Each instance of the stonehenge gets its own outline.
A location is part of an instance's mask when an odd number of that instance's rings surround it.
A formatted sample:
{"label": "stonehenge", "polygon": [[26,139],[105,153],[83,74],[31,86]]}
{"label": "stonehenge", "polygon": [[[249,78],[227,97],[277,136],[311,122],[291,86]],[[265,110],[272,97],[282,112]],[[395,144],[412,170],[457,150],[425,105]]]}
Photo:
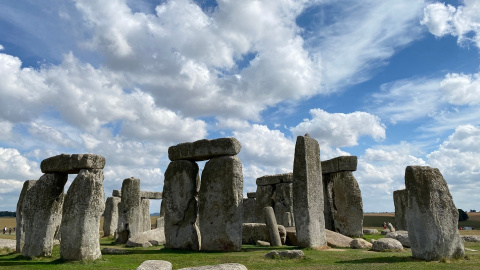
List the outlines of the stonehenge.
{"label": "stonehenge", "polygon": [[24,182],[17,204],[16,213],[16,251],[17,253],[21,253],[22,251],[25,239],[24,228],[24,219],[23,215],[24,207],[23,205],[27,191],[36,183],[36,180],[28,180]]}
{"label": "stonehenge", "polygon": [[104,220],[103,229],[104,233],[103,236],[109,236],[114,235],[115,232],[118,226],[118,219],[119,213],[118,206],[121,200],[121,198],[111,196],[113,197],[108,197],[105,204]]}
{"label": "stonehenge", "polygon": [[294,226],[293,214],[293,173],[286,173],[284,174],[268,175],[257,178],[256,183],[257,185],[255,205],[255,222],[265,223],[265,216],[263,208],[266,207],[272,207],[274,210],[277,222],[282,225],[287,226]]}
{"label": "stonehenge", "polygon": [[[131,177],[124,180],[122,184],[121,195],[121,200],[119,204],[119,215],[117,227],[117,232],[115,242],[125,244],[129,238],[137,234],[150,229],[150,219],[144,220],[145,215],[144,212],[145,209],[142,202],[140,187],[140,179]],[[148,229],[146,229],[147,225],[144,224],[148,222]]]}
{"label": "stonehenge", "polygon": [[405,214],[406,210],[408,197],[407,198],[407,193],[405,189],[401,190],[397,190],[393,192],[393,198],[395,210],[395,229],[398,230],[403,230],[407,231],[407,223],[405,218]]}
{"label": "stonehenge", "polygon": [[243,198],[243,223],[252,223],[256,220],[255,216],[256,198],[255,200],[256,194],[255,192],[248,192],[247,194],[247,198]]}

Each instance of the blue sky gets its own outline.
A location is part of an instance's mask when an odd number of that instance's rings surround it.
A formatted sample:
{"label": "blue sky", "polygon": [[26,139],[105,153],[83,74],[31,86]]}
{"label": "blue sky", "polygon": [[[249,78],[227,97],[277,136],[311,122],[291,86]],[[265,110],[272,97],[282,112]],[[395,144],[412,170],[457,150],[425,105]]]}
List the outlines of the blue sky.
{"label": "blue sky", "polygon": [[[244,193],[256,190],[255,179],[260,176],[292,171],[295,137],[308,133],[320,142],[322,161],[341,155],[355,155],[359,157],[358,169],[354,174],[361,187],[365,212],[394,211],[392,191],[404,188],[404,170],[407,165],[423,165],[439,168],[447,182],[457,207],[466,210],[479,209],[480,163],[480,1],[390,1],[376,0],[354,1],[307,0],[223,1],[173,1],[117,0],[108,2],[89,0],[55,1],[23,1],[0,1],[0,210],[14,210],[24,180],[40,178],[39,164],[45,158],[62,153],[93,153],[105,156],[107,160],[104,185],[107,196],[115,189],[120,189],[122,180],[132,176],[140,178],[143,190],[162,191],[163,175],[168,163],[167,151],[169,146],[198,139],[234,136],[242,143],[241,159],[244,173]],[[151,212],[158,212],[159,202],[151,202]]]}

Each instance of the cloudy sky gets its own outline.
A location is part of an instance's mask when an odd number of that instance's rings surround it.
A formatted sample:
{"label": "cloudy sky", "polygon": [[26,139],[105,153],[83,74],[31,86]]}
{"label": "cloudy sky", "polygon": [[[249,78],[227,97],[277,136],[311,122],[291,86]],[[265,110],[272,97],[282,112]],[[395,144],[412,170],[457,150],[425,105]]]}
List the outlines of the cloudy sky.
{"label": "cloudy sky", "polygon": [[[120,189],[122,180],[132,176],[140,178],[143,190],[161,191],[168,162],[167,150],[170,145],[206,138],[235,137],[242,143],[240,158],[243,164],[244,193],[256,190],[255,179],[263,175],[292,172],[295,137],[308,133],[320,143],[322,161],[341,155],[355,155],[359,157],[358,169],[354,174],[361,188],[365,212],[394,211],[392,191],[404,188],[404,172],[407,165],[426,165],[439,168],[446,180],[458,209],[480,209],[480,0],[429,1],[341,0],[261,0],[232,1],[228,0],[110,0],[43,0],[0,1],[0,210],[14,211],[23,181],[41,177],[39,164],[45,158],[62,153],[94,153],[107,157],[104,186],[107,196],[115,189]],[[158,212],[160,203],[152,201],[151,212]]]}

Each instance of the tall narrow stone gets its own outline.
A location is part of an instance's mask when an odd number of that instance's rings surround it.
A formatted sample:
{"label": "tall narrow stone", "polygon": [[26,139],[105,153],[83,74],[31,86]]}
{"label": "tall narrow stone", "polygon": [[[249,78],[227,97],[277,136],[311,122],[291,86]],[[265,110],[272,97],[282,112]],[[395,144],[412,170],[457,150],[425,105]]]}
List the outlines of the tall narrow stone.
{"label": "tall narrow stone", "polygon": [[304,136],[298,136],[296,141],[293,172],[293,187],[294,209],[295,224],[297,235],[297,239],[299,247],[309,247],[313,248],[326,246],[326,238],[323,207],[324,200],[323,195],[322,173],[320,158],[320,149],[317,141],[307,134]]}
{"label": "tall narrow stone", "polygon": [[24,208],[23,205],[27,191],[36,183],[36,180],[29,180],[25,181],[19,197],[19,199],[17,203],[16,214],[16,252],[21,254],[25,239],[24,230],[24,221],[23,212]]}
{"label": "tall narrow stone", "polygon": [[270,237],[270,245],[273,246],[281,246],[282,244],[280,236],[278,229],[277,221],[276,220],[274,211],[272,207],[265,207],[264,210],[266,222]]}
{"label": "tall narrow stone", "polygon": [[62,239],[60,245],[60,255],[62,259],[69,260],[93,260],[101,258],[101,253],[99,239],[99,234],[100,220],[105,208],[105,202],[103,184],[104,177],[102,169],[82,169],[72,183],[65,197],[61,230]]}
{"label": "tall narrow stone", "polygon": [[264,208],[270,206],[270,207],[274,207],[274,200],[275,186],[273,185],[267,185],[261,186],[257,185],[255,207],[255,222],[258,223],[265,223],[265,221]]}
{"label": "tall narrow stone", "polygon": [[62,209],[64,198],[64,187],[69,175],[62,173],[49,173],[44,175],[27,191],[23,205],[24,209],[23,213],[25,241],[22,251],[22,256],[29,257],[50,256],[52,251],[54,235],[62,219]]}
{"label": "tall narrow stone", "polygon": [[395,226],[396,230],[403,230],[407,231],[407,224],[405,216],[407,205],[408,200],[407,193],[405,189],[401,190],[397,190],[393,192],[393,196],[395,209]]}
{"label": "tall narrow stone", "polygon": [[122,196],[121,201],[119,204],[119,216],[116,243],[126,243],[129,237],[135,236],[137,234],[144,231],[143,220],[143,214],[141,202],[140,180],[136,178],[132,177],[124,180],[122,184],[121,195]]}
{"label": "tall narrow stone", "polygon": [[165,210],[164,224],[166,240],[166,247],[175,249],[200,250],[200,237],[198,228],[196,224],[198,215],[198,206],[196,197],[197,189],[197,178],[199,170],[198,166],[194,161],[181,160],[170,162],[165,174],[162,205]]}
{"label": "tall narrow stone", "polygon": [[293,183],[280,183],[276,185],[274,201],[275,202],[274,206],[274,210],[277,222],[281,225],[287,226],[291,226],[294,222],[286,217],[287,213],[293,213]]}
{"label": "tall narrow stone", "polygon": [[243,201],[243,223],[251,223],[255,222],[255,198],[244,198]]}
{"label": "tall narrow stone", "polygon": [[150,211],[149,209],[150,205],[150,200],[148,199],[141,199],[142,218],[142,231],[146,231],[151,230],[151,226]]}
{"label": "tall narrow stone", "polygon": [[103,236],[109,236],[114,235],[115,232],[118,226],[118,217],[119,213],[118,206],[121,200],[119,197],[108,197],[106,201],[105,207],[104,218],[103,228],[104,234]]}
{"label": "tall narrow stone", "polygon": [[446,182],[438,169],[425,166],[407,166],[405,173],[405,183],[408,196],[408,206],[405,214],[406,216],[409,238],[413,257],[429,261],[434,260],[456,258],[460,258],[464,256],[464,246],[458,230],[458,211],[454,203]]}
{"label": "tall narrow stone", "polygon": [[237,156],[225,156],[212,159],[205,164],[201,179],[202,182],[199,194],[199,220],[201,236],[201,244],[202,250],[221,251],[240,251],[242,242],[242,225],[243,197],[242,193],[243,187],[243,181],[242,164]]}

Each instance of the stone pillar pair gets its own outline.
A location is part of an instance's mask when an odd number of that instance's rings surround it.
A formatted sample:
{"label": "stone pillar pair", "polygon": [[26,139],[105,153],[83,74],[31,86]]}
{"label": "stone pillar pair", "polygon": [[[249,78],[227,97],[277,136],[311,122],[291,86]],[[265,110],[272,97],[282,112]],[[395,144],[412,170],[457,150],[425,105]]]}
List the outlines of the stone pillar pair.
{"label": "stone pillar pair", "polygon": [[[201,140],[191,143],[183,143],[169,148],[168,153],[171,161],[165,173],[164,189],[165,221],[165,228],[166,244],[167,248],[198,250],[223,251],[240,251],[242,240],[242,204],[243,176],[241,163],[236,155],[240,152],[241,144],[234,138],[223,138],[214,140]],[[199,189],[198,166],[195,161],[209,160],[205,165],[201,178],[201,184]]]}

